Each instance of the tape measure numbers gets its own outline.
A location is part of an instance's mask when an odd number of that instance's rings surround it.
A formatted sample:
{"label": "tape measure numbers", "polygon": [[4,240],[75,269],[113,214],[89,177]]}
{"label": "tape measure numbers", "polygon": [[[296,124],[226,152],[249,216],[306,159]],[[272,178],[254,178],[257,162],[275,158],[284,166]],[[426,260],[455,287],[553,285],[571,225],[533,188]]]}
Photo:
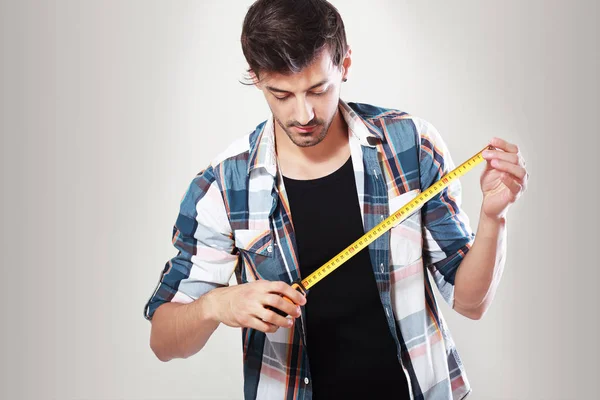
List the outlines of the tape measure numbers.
{"label": "tape measure numbers", "polygon": [[[399,224],[421,208],[425,203],[434,197],[456,180],[467,173],[484,160],[482,153],[487,150],[495,150],[493,146],[489,145],[462,164],[442,177],[428,188],[406,204],[401,207],[392,214],[347,247],[304,279],[298,279],[291,284],[292,288],[300,292],[306,296],[311,288],[351,258],[389,230]],[[294,303],[290,299],[284,296],[284,299],[291,303]],[[285,316],[288,314],[279,311],[278,314]],[[281,310],[273,309],[276,312]]]}

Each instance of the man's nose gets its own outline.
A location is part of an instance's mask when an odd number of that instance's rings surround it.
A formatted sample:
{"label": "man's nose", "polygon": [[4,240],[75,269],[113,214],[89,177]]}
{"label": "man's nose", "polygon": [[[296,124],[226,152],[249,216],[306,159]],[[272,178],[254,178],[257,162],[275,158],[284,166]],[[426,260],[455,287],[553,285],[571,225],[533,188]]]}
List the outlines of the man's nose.
{"label": "man's nose", "polygon": [[298,99],[295,112],[294,118],[299,124],[304,125],[308,124],[314,117],[314,111],[312,105],[306,98]]}

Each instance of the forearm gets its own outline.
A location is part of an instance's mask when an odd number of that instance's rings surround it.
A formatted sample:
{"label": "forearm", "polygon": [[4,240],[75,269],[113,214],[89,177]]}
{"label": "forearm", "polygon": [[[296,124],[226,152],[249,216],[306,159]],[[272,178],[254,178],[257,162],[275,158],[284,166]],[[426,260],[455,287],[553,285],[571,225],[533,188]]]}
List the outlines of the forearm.
{"label": "forearm", "polygon": [[459,266],[455,279],[455,285],[454,308],[463,315],[478,318],[486,311],[492,301],[501,278],[505,262],[506,248],[506,219],[488,219],[482,212],[474,243]]}
{"label": "forearm", "polygon": [[152,319],[150,346],[157,357],[162,361],[168,361],[175,358],[186,358],[200,351],[220,323],[214,314],[211,299],[214,291],[222,290],[218,288],[190,303],[186,304],[172,302],[163,304],[157,308]]}

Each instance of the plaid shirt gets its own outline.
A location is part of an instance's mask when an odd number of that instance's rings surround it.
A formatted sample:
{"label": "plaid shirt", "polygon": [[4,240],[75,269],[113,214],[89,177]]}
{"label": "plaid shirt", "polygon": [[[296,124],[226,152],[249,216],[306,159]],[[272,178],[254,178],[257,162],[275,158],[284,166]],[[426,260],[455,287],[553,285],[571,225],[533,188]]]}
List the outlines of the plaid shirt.
{"label": "plaid shirt", "polygon": [[[273,115],[252,132],[237,140],[195,177],[181,200],[180,211],[173,230],[173,243],[179,253],[166,263],[157,286],[145,308],[144,315],[149,321],[158,306],[165,302],[190,303],[215,287],[227,286],[234,272],[239,284],[261,279],[291,283],[300,276],[294,233],[288,200],[276,158]],[[369,245],[370,258],[390,332],[397,346],[397,355],[410,386],[412,399],[463,399],[471,389],[451,335],[440,312],[426,270],[431,275],[444,300],[452,307],[454,299],[454,280],[459,264],[473,243],[474,237],[467,217],[460,207],[461,184],[456,181],[423,206],[420,210]],[[352,161],[365,233],[455,167],[446,147],[435,127],[427,122],[403,112],[340,100],[339,108],[348,125]],[[245,399],[312,399],[312,387],[306,341],[305,310],[302,306],[302,315],[291,328],[280,328],[274,333],[266,333],[242,327]]]}

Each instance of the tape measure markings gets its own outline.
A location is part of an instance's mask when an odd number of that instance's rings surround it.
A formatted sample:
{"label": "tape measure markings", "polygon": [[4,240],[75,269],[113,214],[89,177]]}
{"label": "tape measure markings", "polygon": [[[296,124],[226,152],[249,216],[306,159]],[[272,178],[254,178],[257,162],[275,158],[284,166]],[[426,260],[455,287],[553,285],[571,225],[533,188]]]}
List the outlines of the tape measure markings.
{"label": "tape measure markings", "polygon": [[423,206],[427,202],[458,178],[464,175],[484,160],[482,153],[486,150],[495,150],[493,146],[489,145],[459,166],[442,177],[428,188],[406,204],[402,206],[392,214],[374,227],[307,277],[296,281],[292,285],[293,288],[300,291],[306,295],[309,289],[315,285],[357,253],[365,248],[393,227],[397,225],[406,219]]}

